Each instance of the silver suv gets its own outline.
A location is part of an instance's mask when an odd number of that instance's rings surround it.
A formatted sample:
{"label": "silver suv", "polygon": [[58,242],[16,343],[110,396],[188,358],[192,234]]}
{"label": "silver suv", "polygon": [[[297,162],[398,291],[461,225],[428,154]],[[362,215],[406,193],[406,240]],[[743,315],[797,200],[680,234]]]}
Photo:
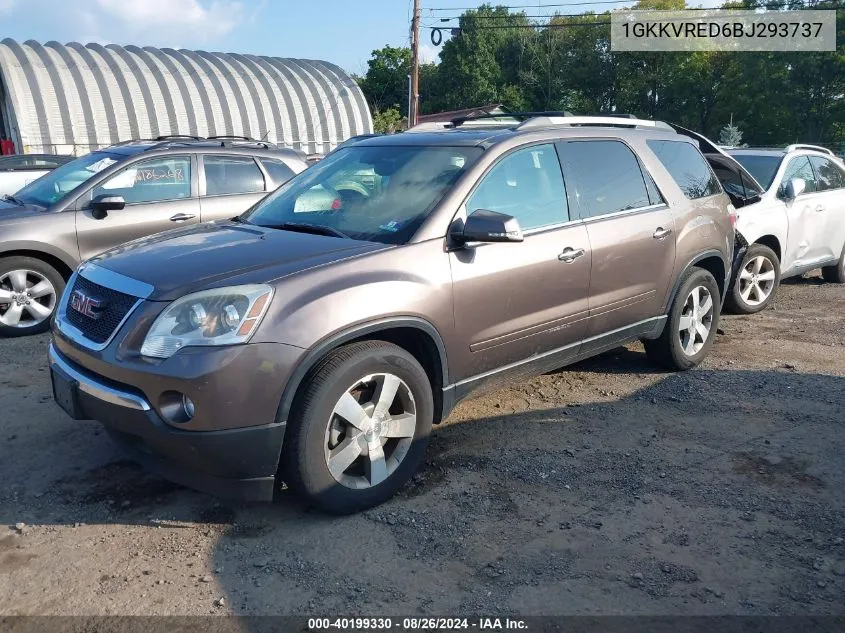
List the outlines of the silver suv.
{"label": "silver suv", "polygon": [[294,150],[279,149],[270,144],[237,137],[194,138],[164,137],[153,140],[131,141],[93,152],[63,165],[0,202],[0,336],[20,336],[46,331],[67,279],[80,262],[117,245],[176,227],[240,215],[275,188],[306,168],[304,155]]}

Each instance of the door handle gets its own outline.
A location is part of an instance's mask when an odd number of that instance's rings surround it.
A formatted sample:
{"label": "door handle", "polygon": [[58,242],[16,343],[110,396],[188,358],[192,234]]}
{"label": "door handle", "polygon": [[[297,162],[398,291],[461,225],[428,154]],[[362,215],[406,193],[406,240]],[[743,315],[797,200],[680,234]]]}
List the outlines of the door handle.
{"label": "door handle", "polygon": [[194,218],[197,216],[194,214],[179,213],[169,217],[170,221],[177,222],[181,222],[189,220]]}
{"label": "door handle", "polygon": [[575,249],[571,247],[566,247],[558,256],[559,260],[565,263],[571,263],[577,259],[585,254],[585,250],[583,248]]}
{"label": "door handle", "polygon": [[818,212],[823,212],[825,211],[825,207],[823,205],[819,205],[815,207],[815,211]]}
{"label": "door handle", "polygon": [[660,240],[664,239],[672,233],[672,229],[670,228],[658,227],[653,234],[653,238]]}

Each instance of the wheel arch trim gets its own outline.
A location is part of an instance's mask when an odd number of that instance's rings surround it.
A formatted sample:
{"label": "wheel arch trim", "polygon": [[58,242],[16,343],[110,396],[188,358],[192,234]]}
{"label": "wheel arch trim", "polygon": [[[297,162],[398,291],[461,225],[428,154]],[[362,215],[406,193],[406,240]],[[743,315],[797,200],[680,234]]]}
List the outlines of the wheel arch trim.
{"label": "wheel arch trim", "polygon": [[72,273],[75,269],[77,264],[72,256],[60,249],[52,246],[34,242],[27,242],[14,241],[5,243],[0,248],[0,258],[14,257],[18,256],[39,259],[51,265],[50,259],[60,262]]}
{"label": "wheel arch trim", "polygon": [[701,252],[692,257],[688,262],[681,270],[674,282],[672,290],[664,311],[668,313],[676,298],[684,277],[687,272],[698,263],[709,258],[716,257],[721,261],[725,272],[724,277],[721,281],[716,280],[720,287],[720,291],[721,295],[720,299],[723,304],[729,288],[729,279],[732,273],[730,264],[726,262],[723,253],[716,249],[711,249]]}
{"label": "wheel arch trim", "polygon": [[368,335],[397,328],[410,328],[418,330],[429,337],[434,343],[438,355],[434,363],[439,363],[441,386],[449,385],[449,374],[445,345],[439,332],[431,323],[419,317],[403,316],[399,317],[390,317],[358,324],[334,333],[320,341],[308,351],[294,369],[283,392],[278,411],[277,420],[287,421],[291,411],[295,397],[307,374],[328,352],[344,344]]}

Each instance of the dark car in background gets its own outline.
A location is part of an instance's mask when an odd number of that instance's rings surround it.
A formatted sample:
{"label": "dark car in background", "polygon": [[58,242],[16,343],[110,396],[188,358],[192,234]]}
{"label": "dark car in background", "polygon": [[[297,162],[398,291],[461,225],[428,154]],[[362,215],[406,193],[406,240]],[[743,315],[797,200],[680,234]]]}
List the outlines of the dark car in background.
{"label": "dark car in background", "polygon": [[237,216],[306,167],[303,153],[261,142],[234,138],[164,138],[127,142],[90,153],[65,164],[0,202],[0,335],[11,336],[32,334],[46,330],[66,281],[80,262],[122,243],[180,226]]}

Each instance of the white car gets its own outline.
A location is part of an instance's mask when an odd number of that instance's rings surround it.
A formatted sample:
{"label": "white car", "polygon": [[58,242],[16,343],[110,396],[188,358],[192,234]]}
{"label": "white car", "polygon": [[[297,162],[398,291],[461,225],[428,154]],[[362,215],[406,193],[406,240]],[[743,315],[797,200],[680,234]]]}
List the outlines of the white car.
{"label": "white car", "polygon": [[76,158],[72,156],[42,154],[25,154],[21,155],[12,155],[0,156],[0,197],[14,194],[25,186],[59,166]]}
{"label": "white car", "polygon": [[758,312],[771,303],[781,279],[800,275],[821,267],[824,280],[845,284],[845,164],[828,149],[812,145],[791,145],[783,149],[734,148],[726,151],[699,134],[673,125],[676,130],[697,140],[701,149],[736,209],[736,241],[731,283],[724,302],[731,311],[746,314]]}
{"label": "white car", "polygon": [[760,190],[759,201],[750,200],[737,211],[737,230],[741,260],[737,261],[734,273],[735,280],[727,297],[728,306],[739,313],[753,313],[764,309],[772,300],[781,279],[800,275],[821,267],[824,280],[845,284],[845,167],[828,149],[810,145],[791,145],[783,150],[761,149],[735,149],[728,152],[754,179]]}

